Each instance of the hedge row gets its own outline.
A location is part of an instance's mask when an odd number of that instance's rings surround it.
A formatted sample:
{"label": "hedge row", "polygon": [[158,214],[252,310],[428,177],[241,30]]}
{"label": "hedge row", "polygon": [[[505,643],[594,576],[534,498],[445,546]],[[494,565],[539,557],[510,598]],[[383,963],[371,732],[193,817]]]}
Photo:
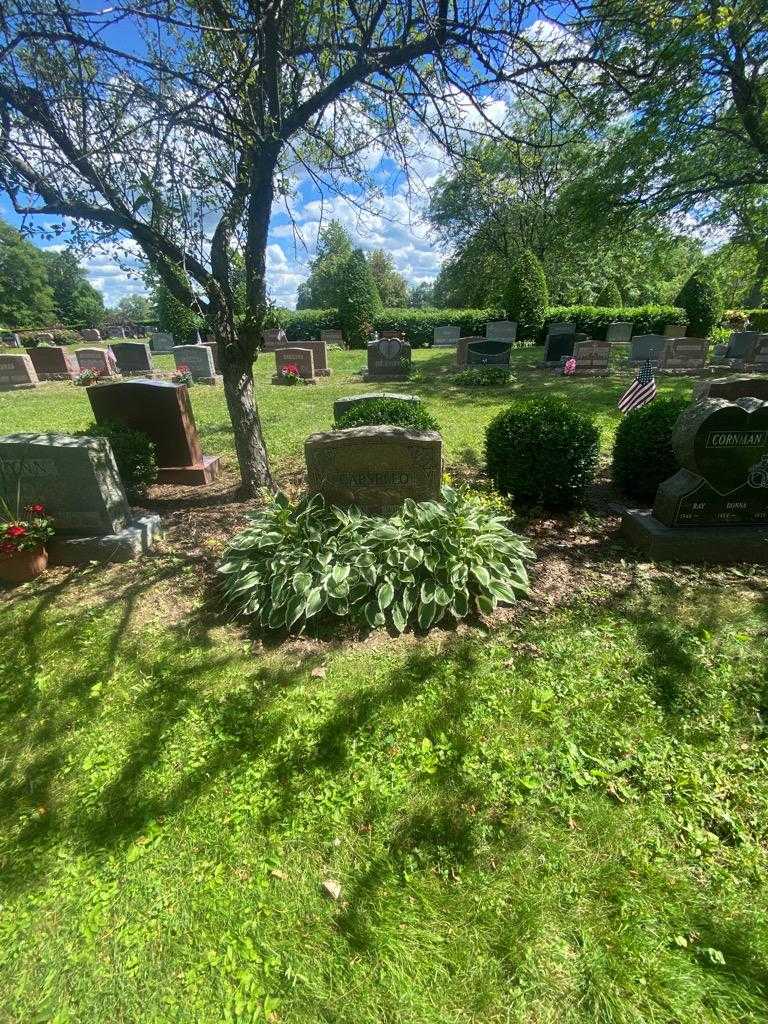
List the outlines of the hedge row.
{"label": "hedge row", "polygon": [[[377,331],[401,331],[413,348],[432,345],[434,328],[440,326],[459,326],[463,336],[484,335],[486,322],[505,318],[503,311],[496,309],[409,309],[385,308],[380,316],[376,316],[374,326]],[[575,323],[577,330],[597,339],[604,339],[608,325],[616,321],[632,321],[636,334],[662,333],[666,324],[684,324],[688,322],[685,311],[673,306],[654,306],[605,308],[586,306],[550,307],[539,341],[543,342],[546,331],[546,323],[559,321]],[[278,310],[278,319],[291,342],[320,336],[321,329],[340,329],[338,314],[334,309],[321,310],[304,309],[296,311]]]}
{"label": "hedge row", "polygon": [[737,317],[743,318],[749,322],[749,329],[768,332],[768,308],[761,308],[759,309],[737,309],[727,310],[724,315],[724,322],[728,323],[732,318]]}
{"label": "hedge row", "polygon": [[633,333],[637,335],[650,334],[663,334],[666,324],[688,324],[688,317],[685,310],[674,306],[647,305],[636,307],[619,307],[613,308],[589,306],[562,306],[549,308],[542,333],[539,339],[543,343],[549,322],[564,322],[575,323],[577,332],[582,332],[596,340],[604,340],[610,323],[619,321],[633,323]]}

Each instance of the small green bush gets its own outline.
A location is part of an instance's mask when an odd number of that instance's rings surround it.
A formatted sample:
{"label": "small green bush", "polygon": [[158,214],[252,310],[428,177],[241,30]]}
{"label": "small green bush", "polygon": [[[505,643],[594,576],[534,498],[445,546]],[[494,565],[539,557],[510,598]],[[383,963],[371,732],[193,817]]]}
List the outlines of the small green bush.
{"label": "small green bush", "polygon": [[470,494],[443,487],[442,502],[406,500],[400,513],[386,518],[328,507],[320,496],[307,497],[294,506],[282,493],[263,509],[250,515],[250,525],[232,539],[219,566],[226,603],[239,615],[252,616],[262,629],[303,628],[308,620],[320,616],[335,616],[373,627],[390,625],[401,634],[410,623],[424,631],[447,617],[459,621],[471,613],[490,614],[499,602],[510,604],[530,590],[524,561],[535,557],[525,541],[508,529],[505,519]]}
{"label": "small green bush", "polygon": [[508,284],[504,294],[504,300],[508,318],[517,322],[517,339],[524,340],[535,338],[540,332],[547,314],[549,299],[545,275],[541,263],[530,249],[520,252],[512,261]]}
{"label": "small green bush", "polygon": [[106,422],[92,425],[84,432],[89,436],[104,437],[108,440],[112,449],[120,476],[127,494],[132,499],[140,497],[146,492],[147,487],[157,479],[158,469],[156,459],[156,446],[145,433],[117,423]]}
{"label": "small green bush", "polygon": [[394,399],[377,399],[358,403],[341,416],[335,425],[336,430],[369,425],[390,425],[426,431],[439,431],[438,423],[420,402],[407,402]]}
{"label": "small green bush", "polygon": [[727,310],[724,314],[724,321],[729,322],[737,316],[743,319],[743,323],[739,325],[738,330],[753,330],[765,333],[768,332],[768,308],[754,309]]}
{"label": "small green bush", "polygon": [[687,311],[690,336],[708,338],[712,328],[719,324],[723,315],[724,307],[719,286],[710,267],[705,263],[693,274],[683,286],[676,300],[676,304]]}
{"label": "small green bush", "polygon": [[653,502],[659,485],[679,469],[671,444],[673,429],[681,413],[689,404],[687,400],[679,397],[656,398],[644,407],[632,411],[623,418],[617,430],[613,450],[613,478],[616,485],[629,496],[639,500]]}
{"label": "small green bush", "polygon": [[547,397],[520,401],[499,413],[487,427],[485,450],[488,473],[501,494],[508,494],[523,504],[539,504],[546,508],[567,509],[580,506],[596,473],[600,432],[589,417],[567,405],[561,398]]}
{"label": "small green bush", "polygon": [[509,369],[497,366],[489,366],[485,367],[471,367],[457,373],[454,377],[454,383],[461,386],[480,387],[493,387],[504,386],[514,379]]}
{"label": "small green bush", "polygon": [[609,280],[605,285],[597,297],[595,304],[598,307],[603,307],[618,308],[623,306],[623,299],[620,291],[615,281]]}
{"label": "small green bush", "polygon": [[351,348],[364,348],[373,336],[376,317],[384,310],[379,293],[368,263],[362,250],[358,249],[351,254],[346,264],[342,278],[341,294],[339,302],[339,318],[346,343]]}

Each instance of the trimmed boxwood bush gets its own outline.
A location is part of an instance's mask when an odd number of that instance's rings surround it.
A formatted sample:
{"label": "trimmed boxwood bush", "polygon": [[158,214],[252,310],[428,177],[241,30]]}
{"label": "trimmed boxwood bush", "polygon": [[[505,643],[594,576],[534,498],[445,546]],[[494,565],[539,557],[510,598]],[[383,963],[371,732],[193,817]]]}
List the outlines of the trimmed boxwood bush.
{"label": "trimmed boxwood bush", "polygon": [[376,318],[383,310],[382,302],[368,263],[362,250],[356,249],[347,260],[341,280],[341,293],[339,303],[339,319],[347,347],[364,349],[373,336]]}
{"label": "trimmed boxwood bush", "polygon": [[388,425],[412,428],[416,430],[439,431],[438,423],[420,402],[406,402],[395,399],[377,399],[358,403],[341,416],[335,425],[336,429],[373,425]]}
{"label": "trimmed boxwood bush", "polygon": [[576,331],[585,333],[594,340],[604,340],[610,323],[618,321],[634,323],[634,334],[663,334],[666,324],[688,324],[688,317],[685,310],[674,306],[661,306],[649,305],[637,307],[560,306],[548,308],[545,324],[538,340],[543,344],[546,334],[547,324],[551,322],[566,322],[575,324]]}
{"label": "trimmed boxwood bush", "polygon": [[676,300],[676,304],[685,309],[688,316],[689,334],[695,337],[707,338],[713,328],[719,324],[724,311],[724,307],[719,286],[709,266],[705,263],[693,274],[683,286]]}
{"label": "trimmed boxwood bush", "polygon": [[522,400],[499,413],[491,422],[486,431],[485,453],[488,472],[499,492],[512,497],[522,504],[535,504],[554,509],[570,509],[583,504],[587,490],[596,473],[599,443],[599,430],[588,416],[555,397]]}
{"label": "trimmed boxwood bush", "polygon": [[673,429],[681,413],[689,404],[687,400],[679,397],[658,398],[645,406],[628,413],[622,420],[617,430],[613,450],[613,478],[616,485],[629,496],[642,501],[653,502],[659,485],[679,469],[671,444]]}
{"label": "trimmed boxwood bush", "polygon": [[107,438],[112,449],[117,467],[128,497],[134,499],[141,497],[146,491],[147,487],[157,479],[158,469],[156,459],[156,446],[146,434],[118,423],[106,422],[91,424],[85,432],[89,436]]}
{"label": "trimmed boxwood bush", "polygon": [[497,366],[472,366],[456,374],[453,379],[454,384],[461,386],[476,387],[498,387],[508,385],[513,378],[511,372],[507,367]]}
{"label": "trimmed boxwood bush", "polygon": [[[374,327],[377,332],[399,332],[413,348],[432,346],[435,326],[459,326],[463,336],[484,336],[486,322],[505,318],[500,309],[480,309],[384,308],[374,319]],[[322,310],[304,309],[294,311],[278,310],[278,319],[290,342],[319,337],[321,330],[342,329],[337,309]]]}
{"label": "trimmed boxwood bush", "polygon": [[504,295],[504,299],[508,319],[517,322],[517,338],[521,340],[534,339],[540,332],[547,314],[549,298],[545,275],[540,261],[530,249],[526,249],[516,255],[511,262],[508,282]]}
{"label": "trimmed boxwood bush", "polygon": [[249,517],[250,525],[232,539],[218,568],[227,605],[238,615],[252,617],[263,630],[303,628],[309,619],[334,616],[372,627],[389,626],[401,634],[410,623],[424,632],[445,618],[456,621],[474,613],[489,615],[499,603],[512,604],[530,588],[524,561],[535,557],[525,541],[510,530],[504,518],[475,495],[443,486],[440,501],[415,502],[407,498],[400,512],[387,518],[327,506],[319,494],[293,505],[283,493]]}

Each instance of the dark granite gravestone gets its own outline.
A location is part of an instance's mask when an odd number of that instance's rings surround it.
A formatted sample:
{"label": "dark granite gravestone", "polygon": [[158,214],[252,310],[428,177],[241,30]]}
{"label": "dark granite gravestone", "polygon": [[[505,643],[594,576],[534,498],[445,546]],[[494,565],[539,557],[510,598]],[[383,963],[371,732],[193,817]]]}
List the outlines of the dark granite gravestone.
{"label": "dark granite gravestone", "polygon": [[442,441],[439,433],[429,431],[425,432],[390,426],[366,426],[313,434],[305,441],[305,453],[309,491],[323,495],[328,503],[341,507],[356,506],[366,511],[387,514],[397,511],[408,496],[416,501],[439,500],[442,471]]}
{"label": "dark granite gravestone", "polygon": [[615,322],[609,325],[606,334],[606,341],[613,343],[629,343],[632,339],[633,327],[633,323],[629,322]]}
{"label": "dark granite gravestone", "polygon": [[725,359],[742,360],[747,363],[752,361],[755,346],[762,335],[758,332],[733,332],[728,343],[725,354]]}
{"label": "dark granite gravestone", "polygon": [[40,346],[27,350],[39,380],[73,380],[79,372],[76,360],[68,350],[60,346]]}
{"label": "dark granite gravestone", "polygon": [[548,364],[558,365],[564,358],[570,358],[573,354],[576,338],[575,333],[571,331],[566,333],[550,334],[547,336],[544,349],[544,362]]}
{"label": "dark granite gravestone", "polygon": [[664,336],[667,338],[676,338],[685,337],[687,330],[687,325],[678,325],[674,324],[672,325],[666,325],[664,329]]}
{"label": "dark granite gravestone", "polygon": [[217,477],[220,466],[220,456],[204,455],[201,449],[186,385],[163,381],[136,380],[109,384],[95,384],[86,390],[97,423],[116,422],[141,431],[148,435],[157,447],[158,482],[197,485],[209,484]]}
{"label": "dark granite gravestone", "polygon": [[15,510],[18,492],[21,507],[36,501],[42,503],[53,520],[56,534],[47,546],[52,565],[78,565],[95,560],[103,562],[124,561],[138,556],[148,549],[159,534],[159,516],[132,518],[109,442],[100,437],[79,437],[57,434],[17,434],[0,438],[0,497]]}
{"label": "dark granite gravestone", "polygon": [[406,379],[410,373],[411,367],[411,348],[408,343],[395,339],[387,339],[369,343],[367,347],[367,371],[363,378],[367,380]]}
{"label": "dark granite gravestone", "polygon": [[467,367],[486,366],[509,367],[512,348],[511,342],[485,340],[472,343],[467,347]]}
{"label": "dark granite gravestone", "polygon": [[498,321],[486,323],[485,336],[488,341],[499,341],[511,343],[516,342],[517,322],[511,321]]}
{"label": "dark granite gravestone", "polygon": [[668,339],[663,352],[659,359],[659,368],[667,370],[678,369],[682,370],[701,369],[705,366],[708,353],[709,344],[706,339],[681,337],[673,339]]}
{"label": "dark granite gravestone", "polygon": [[768,563],[768,403],[752,398],[741,398],[731,402],[721,399],[706,398],[685,409],[673,430],[672,447],[682,469],[659,486],[652,514],[628,510],[623,516],[622,529],[637,545],[656,557],[688,561],[731,562],[740,560]]}
{"label": "dark granite gravestone", "polygon": [[411,404],[420,402],[418,396],[395,393],[379,392],[374,392],[362,395],[350,396],[335,401],[333,406],[334,416],[336,423],[349,409],[354,408],[372,401],[383,400],[381,399],[400,401]]}
{"label": "dark granite gravestone", "polygon": [[486,339],[479,336],[470,336],[460,338],[456,345],[456,366],[457,370],[464,370],[467,366],[467,354],[469,346],[476,343],[484,342]]}
{"label": "dark granite gravestone", "polygon": [[694,401],[706,398],[719,398],[732,402],[739,398],[752,397],[768,403],[768,376],[746,375],[734,375],[724,378],[710,379],[697,382],[694,389]]}
{"label": "dark granite gravestone", "polygon": [[117,366],[120,373],[126,376],[139,375],[150,375],[154,372],[148,345],[142,342],[115,342],[110,346],[117,362]]}
{"label": "dark granite gravestone", "polygon": [[632,338],[629,358],[630,364],[643,363],[648,359],[653,363],[657,363],[665,349],[668,339],[662,335],[653,334],[639,335]]}
{"label": "dark granite gravestone", "polygon": [[33,388],[38,385],[38,377],[29,355],[23,354],[0,354],[0,391],[8,391]]}
{"label": "dark granite gravestone", "polygon": [[607,341],[588,340],[577,342],[574,347],[573,356],[576,362],[576,373],[591,372],[607,372],[609,365],[611,343]]}
{"label": "dark granite gravestone", "polygon": [[265,329],[262,333],[262,338],[263,350],[267,352],[272,352],[283,348],[288,347],[289,343],[285,331],[281,328]]}
{"label": "dark granite gravestone", "polygon": [[80,372],[91,370],[105,377],[115,376],[117,372],[117,363],[109,348],[91,347],[74,350]]}
{"label": "dark granite gravestone", "polygon": [[297,346],[279,349],[275,353],[276,371],[272,379],[273,383],[284,384],[285,379],[282,373],[283,368],[289,365],[294,365],[298,370],[300,378],[308,382],[315,382],[313,353],[311,349]]}
{"label": "dark granite gravestone", "polygon": [[152,351],[159,353],[170,353],[174,346],[174,341],[173,334],[168,332],[155,332],[150,335],[150,339],[149,343]]}
{"label": "dark granite gravestone", "polygon": [[768,335],[763,334],[755,344],[754,352],[752,362],[752,369],[759,371],[768,371]]}
{"label": "dark granite gravestone", "polygon": [[568,322],[551,322],[546,325],[546,332],[547,336],[552,335],[561,335],[574,334],[576,330],[575,324]]}
{"label": "dark granite gravestone", "polygon": [[209,346],[201,344],[199,345],[192,345],[174,346],[173,351],[175,364],[177,371],[183,366],[187,367],[194,381],[206,383],[215,383],[216,372],[213,359],[213,355]]}

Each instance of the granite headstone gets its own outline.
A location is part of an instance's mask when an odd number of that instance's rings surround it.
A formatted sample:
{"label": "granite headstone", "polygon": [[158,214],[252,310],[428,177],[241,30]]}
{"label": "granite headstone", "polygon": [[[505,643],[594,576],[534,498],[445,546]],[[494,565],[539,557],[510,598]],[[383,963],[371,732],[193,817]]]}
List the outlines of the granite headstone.
{"label": "granite headstone", "polygon": [[17,349],[22,347],[21,337],[18,333],[12,332],[4,332],[1,336],[2,345],[5,347],[13,348]]}
{"label": "granite headstone", "polygon": [[0,354],[0,391],[9,391],[27,389],[36,387],[38,383],[38,377],[31,359],[28,354]]}
{"label": "granite headstone", "polygon": [[434,328],[433,335],[433,347],[447,347],[454,346],[458,341],[461,334],[460,326],[439,326]]}
{"label": "granite headstone", "polygon": [[664,351],[668,340],[663,335],[653,334],[639,335],[632,338],[629,359],[630,363],[644,363],[648,358],[653,363],[657,363]]}
{"label": "granite headstone", "polygon": [[282,348],[288,347],[289,343],[285,331],[281,328],[269,328],[262,331],[262,340],[263,350],[267,352],[273,352]]}
{"label": "granite headstone", "polygon": [[344,343],[343,332],[337,329],[320,330],[320,340],[328,345],[338,345],[343,347]]}
{"label": "granite headstone", "polygon": [[677,369],[686,370],[704,368],[707,359],[709,344],[706,339],[681,337],[672,339],[668,339],[664,349],[659,359],[659,368],[667,370]]}
{"label": "granite headstone", "polygon": [[105,377],[114,376],[117,372],[117,363],[109,348],[101,348],[92,347],[74,350],[80,372],[91,370]]}
{"label": "granite headstone", "polygon": [[132,342],[124,341],[112,344],[111,348],[117,362],[117,366],[120,373],[125,376],[135,376],[150,375],[154,372],[149,347],[145,342]]}
{"label": "granite headstone", "polygon": [[76,359],[69,350],[61,346],[46,346],[31,347],[28,351],[39,380],[47,381],[66,380],[73,380],[79,372]]}
{"label": "granite headstone", "polygon": [[507,341],[480,340],[472,343],[467,347],[467,367],[490,366],[495,366],[509,369],[512,343]]}
{"label": "granite headstone", "polygon": [[456,344],[456,368],[461,371],[467,367],[467,354],[469,345],[485,341],[485,338],[478,336],[468,336],[460,338]]}
{"label": "granite headstone", "polygon": [[752,397],[768,403],[768,376],[745,374],[713,379],[708,379],[696,382],[694,389],[694,400],[698,401],[707,398],[718,398],[733,402],[739,398]]}
{"label": "granite headstone", "polygon": [[192,345],[174,346],[173,351],[175,364],[177,371],[183,366],[187,367],[194,381],[206,383],[215,383],[216,374],[213,357],[210,347],[204,344]]}
{"label": "granite headstone", "polygon": [[603,372],[608,370],[611,350],[611,343],[607,341],[593,340],[575,342],[573,357],[576,362],[576,373],[587,372]]}
{"label": "granite headstone", "polygon": [[609,325],[606,334],[606,341],[613,343],[629,343],[632,339],[633,327],[633,323],[629,322],[614,322]]}
{"label": "granite headstone", "polygon": [[669,324],[664,326],[664,336],[667,338],[676,338],[685,337],[687,330],[687,325]]}
{"label": "granite headstone", "polygon": [[364,379],[370,380],[403,379],[409,376],[411,368],[411,348],[408,343],[395,339],[387,339],[369,343],[367,347],[367,372]]}
{"label": "granite headstone", "polygon": [[152,351],[159,353],[171,353],[174,346],[174,338],[172,333],[166,332],[155,332],[150,335],[150,339],[149,343]]}
{"label": "granite headstone", "polygon": [[307,348],[297,346],[278,349],[275,353],[276,368],[272,383],[284,383],[285,378],[282,373],[285,366],[292,365],[296,366],[300,379],[310,382],[315,382],[313,351]]}
{"label": "granite headstone", "polygon": [[500,341],[512,343],[516,342],[517,322],[513,321],[496,321],[486,323],[485,334],[486,339],[492,341]]}

